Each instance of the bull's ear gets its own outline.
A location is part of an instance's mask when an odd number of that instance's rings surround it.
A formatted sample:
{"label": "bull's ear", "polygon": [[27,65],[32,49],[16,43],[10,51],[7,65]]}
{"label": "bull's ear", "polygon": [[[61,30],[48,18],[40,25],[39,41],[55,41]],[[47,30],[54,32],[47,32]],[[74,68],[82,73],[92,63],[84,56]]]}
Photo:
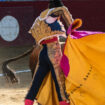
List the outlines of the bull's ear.
{"label": "bull's ear", "polygon": [[77,29],[81,27],[82,25],[82,19],[75,19],[72,24],[71,31],[72,29],[72,31]]}

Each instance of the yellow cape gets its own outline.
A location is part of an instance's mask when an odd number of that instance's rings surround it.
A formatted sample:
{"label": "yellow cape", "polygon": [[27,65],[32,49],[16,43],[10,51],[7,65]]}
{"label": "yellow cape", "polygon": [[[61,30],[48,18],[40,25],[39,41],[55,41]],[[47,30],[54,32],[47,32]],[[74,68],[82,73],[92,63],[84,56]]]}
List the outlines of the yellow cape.
{"label": "yellow cape", "polygon": [[70,95],[69,97],[71,101],[71,104],[69,105],[105,105],[105,34],[94,34],[96,35],[91,35],[78,39],[72,39],[69,35],[65,46],[64,53],[67,57],[69,61],[70,69],[69,73],[66,79],[66,87],[67,93],[71,94]]}
{"label": "yellow cape", "polygon": [[[64,53],[68,58],[69,59],[70,71],[66,79],[66,90],[70,95],[69,97],[71,101],[71,104],[69,105],[104,105],[105,103],[105,34],[97,34],[88,36],[78,39],[72,39],[69,35],[65,46]],[[38,102],[42,104],[43,105],[59,105],[59,104],[58,100],[54,83],[51,76],[51,73],[49,73],[44,80],[39,92],[39,93],[37,96]]]}
{"label": "yellow cape", "polygon": [[40,88],[39,92],[37,96],[37,101],[42,105],[59,105],[59,103],[56,91],[55,85],[51,75],[51,72],[49,72],[43,81],[43,82]]}

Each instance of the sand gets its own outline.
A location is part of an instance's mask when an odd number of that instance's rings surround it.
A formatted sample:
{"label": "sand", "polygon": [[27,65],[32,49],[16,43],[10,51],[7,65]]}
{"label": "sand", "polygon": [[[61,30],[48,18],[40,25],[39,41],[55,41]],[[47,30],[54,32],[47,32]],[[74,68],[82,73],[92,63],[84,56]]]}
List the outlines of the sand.
{"label": "sand", "polygon": [[7,89],[9,88],[5,89],[0,89],[0,105],[24,105],[24,98],[27,91],[27,89],[23,88],[25,89],[14,89],[16,88],[12,89]]}
{"label": "sand", "polygon": [[[18,84],[11,85],[13,84],[7,82],[4,76],[0,77],[0,105],[24,105],[24,101],[25,97],[30,85],[32,79],[31,74],[31,72],[26,72],[28,73],[20,73],[16,75],[20,78],[20,83]],[[30,46],[22,46],[20,47],[0,47],[0,74],[2,73],[1,66],[3,61],[4,61],[9,58],[16,56],[22,53],[28,49],[32,47]],[[14,62],[8,65],[10,66],[10,67],[16,71],[20,70],[29,69],[29,56],[28,56],[24,58]],[[35,103],[34,105],[36,105]]]}

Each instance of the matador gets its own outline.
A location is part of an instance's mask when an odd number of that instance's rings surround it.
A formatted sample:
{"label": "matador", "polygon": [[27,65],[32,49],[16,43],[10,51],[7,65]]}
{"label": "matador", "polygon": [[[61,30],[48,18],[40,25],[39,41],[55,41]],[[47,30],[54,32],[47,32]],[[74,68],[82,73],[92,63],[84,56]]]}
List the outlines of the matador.
{"label": "matador", "polygon": [[60,67],[60,62],[62,55],[60,42],[59,44],[59,38],[62,37],[66,38],[66,31],[63,24],[60,19],[62,18],[64,20],[66,27],[69,27],[73,20],[71,15],[67,8],[63,4],[60,0],[51,0],[49,3],[49,8],[41,12],[40,16],[37,17],[34,23],[29,32],[30,32],[35,39],[37,44],[40,48],[39,60],[37,65],[33,80],[30,88],[26,96],[25,101],[25,105],[33,105],[35,99],[38,100],[36,101],[42,105],[69,105],[70,100],[68,99],[68,95],[65,90],[65,77]]}

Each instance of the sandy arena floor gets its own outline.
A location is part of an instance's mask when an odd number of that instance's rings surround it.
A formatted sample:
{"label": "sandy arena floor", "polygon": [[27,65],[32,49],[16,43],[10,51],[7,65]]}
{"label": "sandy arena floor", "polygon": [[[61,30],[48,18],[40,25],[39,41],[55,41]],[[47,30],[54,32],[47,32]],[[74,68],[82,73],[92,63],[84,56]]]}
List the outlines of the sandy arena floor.
{"label": "sandy arena floor", "polygon": [[[2,77],[4,76],[0,77],[0,105],[24,105],[24,99],[27,92],[29,86],[30,86],[31,81],[32,77],[31,79],[31,73],[29,72],[27,73],[20,73],[16,75],[20,78],[20,84],[16,84],[12,85],[11,83],[7,83],[4,77]],[[21,48],[19,47],[0,47],[0,74],[2,73],[1,66],[3,61],[7,59],[18,55],[22,53],[28,49],[32,47],[30,46],[22,46]],[[20,70],[29,69],[29,65],[28,67],[29,61],[29,56],[26,57],[21,59],[10,64],[9,65],[10,67],[16,71]]]}

